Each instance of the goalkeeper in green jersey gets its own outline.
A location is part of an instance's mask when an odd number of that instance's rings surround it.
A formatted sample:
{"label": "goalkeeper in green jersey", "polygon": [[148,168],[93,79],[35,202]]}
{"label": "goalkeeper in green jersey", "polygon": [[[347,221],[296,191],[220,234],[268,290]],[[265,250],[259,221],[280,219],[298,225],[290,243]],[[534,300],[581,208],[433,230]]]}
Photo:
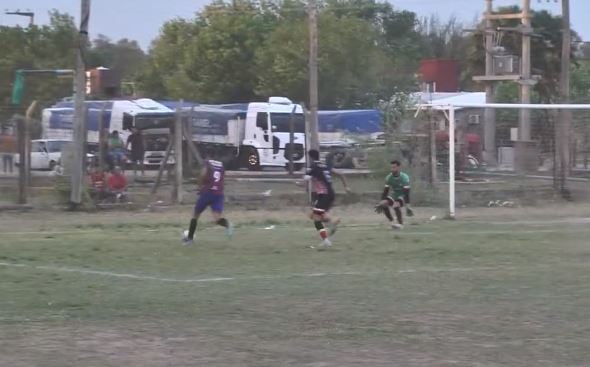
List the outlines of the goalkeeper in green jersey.
{"label": "goalkeeper in green jersey", "polygon": [[[410,206],[410,180],[408,175],[401,171],[401,164],[398,160],[391,161],[391,173],[385,178],[385,187],[380,202],[376,207],[376,212],[384,214],[390,222],[393,229],[402,229],[404,224],[403,219],[402,208],[405,207],[407,216],[413,216],[413,212]],[[390,210],[391,206],[395,213],[398,223],[395,223]]]}

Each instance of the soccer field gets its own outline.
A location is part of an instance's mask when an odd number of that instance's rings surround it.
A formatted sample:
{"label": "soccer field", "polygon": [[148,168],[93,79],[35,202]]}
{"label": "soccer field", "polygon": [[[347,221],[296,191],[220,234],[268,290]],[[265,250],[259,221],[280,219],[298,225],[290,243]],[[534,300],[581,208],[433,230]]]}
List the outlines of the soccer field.
{"label": "soccer field", "polygon": [[558,217],[548,208],[533,212],[501,208],[482,210],[458,221],[428,220],[436,211],[417,208],[418,216],[401,232],[392,232],[381,219],[366,209],[353,207],[341,212],[345,224],[334,237],[334,248],[321,252],[308,248],[319,241],[311,223],[306,222],[303,212],[236,212],[228,214],[237,224],[235,239],[228,241],[220,228],[200,226],[195,247],[181,247],[180,236],[188,212],[95,214],[34,213],[0,216],[0,366],[316,366],[590,366],[590,209],[565,210]]}

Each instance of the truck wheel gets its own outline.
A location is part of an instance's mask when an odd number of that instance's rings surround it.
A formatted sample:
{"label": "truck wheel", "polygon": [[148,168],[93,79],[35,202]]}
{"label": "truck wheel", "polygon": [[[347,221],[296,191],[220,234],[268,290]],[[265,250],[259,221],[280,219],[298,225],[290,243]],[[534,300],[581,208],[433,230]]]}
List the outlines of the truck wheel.
{"label": "truck wheel", "polygon": [[244,152],[244,156],[243,165],[247,168],[252,171],[256,171],[260,170],[260,162],[258,152],[253,148],[249,148]]}
{"label": "truck wheel", "polygon": [[52,171],[53,171],[57,163],[53,160],[49,162],[49,170]]}

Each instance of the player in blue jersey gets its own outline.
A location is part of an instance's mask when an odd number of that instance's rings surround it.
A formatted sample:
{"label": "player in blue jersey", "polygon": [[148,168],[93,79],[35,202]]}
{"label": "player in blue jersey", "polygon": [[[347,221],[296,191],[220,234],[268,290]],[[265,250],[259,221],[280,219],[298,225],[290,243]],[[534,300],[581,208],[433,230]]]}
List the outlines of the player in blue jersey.
{"label": "player in blue jersey", "polygon": [[200,177],[200,185],[199,196],[194,208],[193,217],[190,222],[188,230],[183,233],[183,243],[186,245],[192,245],[199,217],[210,206],[215,223],[225,228],[229,238],[233,235],[233,225],[223,216],[224,206],[224,186],[225,170],[222,162],[208,158],[210,154],[206,155]]}

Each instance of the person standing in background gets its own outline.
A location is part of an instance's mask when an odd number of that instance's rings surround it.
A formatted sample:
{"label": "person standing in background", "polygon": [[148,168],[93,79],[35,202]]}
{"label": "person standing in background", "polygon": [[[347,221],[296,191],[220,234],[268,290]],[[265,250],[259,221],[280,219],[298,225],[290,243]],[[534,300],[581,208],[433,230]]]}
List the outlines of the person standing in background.
{"label": "person standing in background", "polygon": [[5,134],[0,134],[0,155],[2,156],[3,168],[3,173],[13,173],[14,159],[14,155],[16,152],[16,139],[14,136]]}
{"label": "person standing in background", "polygon": [[[134,174],[135,176],[137,172],[137,168],[138,164],[140,165],[141,173],[144,176],[144,166],[145,144],[144,137],[141,131],[136,128],[132,128],[132,133],[127,139],[126,145],[126,149],[131,151],[130,160],[133,165]],[[128,147],[131,146],[131,149]]]}

